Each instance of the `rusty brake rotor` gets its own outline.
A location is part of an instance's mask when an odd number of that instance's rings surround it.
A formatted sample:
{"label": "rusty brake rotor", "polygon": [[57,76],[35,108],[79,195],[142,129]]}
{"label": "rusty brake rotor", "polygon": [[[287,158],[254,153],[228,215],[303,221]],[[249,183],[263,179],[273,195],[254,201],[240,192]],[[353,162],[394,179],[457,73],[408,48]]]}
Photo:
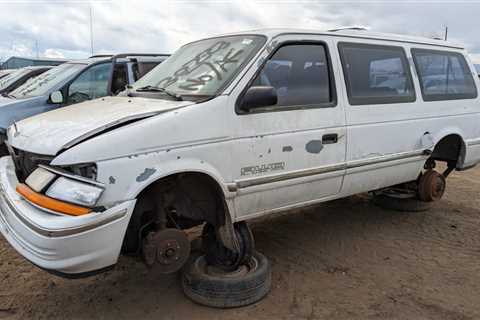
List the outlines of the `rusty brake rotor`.
{"label": "rusty brake rotor", "polygon": [[142,247],[143,249],[143,257],[147,266],[154,267],[161,273],[173,273],[180,270],[189,257],[190,251],[190,242],[185,232],[177,229],[170,228],[154,232],[151,232],[144,238]]}

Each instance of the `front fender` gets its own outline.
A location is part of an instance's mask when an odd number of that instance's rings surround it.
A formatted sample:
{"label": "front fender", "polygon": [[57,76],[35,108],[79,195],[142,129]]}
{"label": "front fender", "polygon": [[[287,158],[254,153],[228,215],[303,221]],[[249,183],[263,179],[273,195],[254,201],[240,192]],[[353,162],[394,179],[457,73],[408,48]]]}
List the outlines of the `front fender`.
{"label": "front fender", "polygon": [[163,162],[159,165],[148,168],[139,173],[135,180],[136,183],[131,184],[127,192],[128,197],[135,198],[147,187],[153,183],[165,177],[180,173],[191,172],[202,173],[208,175],[214,180],[215,180],[222,190],[226,198],[230,198],[230,193],[228,189],[228,185],[218,170],[212,165],[203,160],[192,158],[185,159],[179,159],[171,161]]}

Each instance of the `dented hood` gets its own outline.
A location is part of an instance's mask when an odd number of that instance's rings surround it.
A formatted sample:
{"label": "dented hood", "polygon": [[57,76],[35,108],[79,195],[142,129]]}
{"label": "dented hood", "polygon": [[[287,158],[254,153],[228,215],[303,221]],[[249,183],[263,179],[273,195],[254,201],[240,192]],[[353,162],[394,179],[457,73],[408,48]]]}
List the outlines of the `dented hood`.
{"label": "dented hood", "polygon": [[62,108],[35,116],[18,122],[9,128],[8,135],[9,143],[15,148],[43,155],[55,155],[60,151],[87,139],[108,129],[132,121],[149,117],[161,113],[193,104],[189,101],[173,101],[156,99],[121,97],[107,97]]}

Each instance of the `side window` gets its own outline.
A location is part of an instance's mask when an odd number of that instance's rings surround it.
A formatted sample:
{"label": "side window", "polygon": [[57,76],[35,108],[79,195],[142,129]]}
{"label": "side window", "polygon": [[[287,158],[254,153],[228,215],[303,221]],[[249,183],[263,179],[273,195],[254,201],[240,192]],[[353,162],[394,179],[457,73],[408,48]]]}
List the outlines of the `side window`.
{"label": "side window", "polygon": [[339,43],[339,49],[343,67],[349,100],[350,105],[381,104],[394,103],[413,102],[416,98],[414,90],[408,62],[403,48],[387,46],[358,44],[354,43]]}
{"label": "side window", "polygon": [[280,47],[266,63],[251,86],[270,86],[276,89],[278,97],[277,105],[268,108],[274,110],[284,107],[307,106],[333,106],[334,98],[329,63],[324,45],[320,44],[293,44]]}
{"label": "side window", "polygon": [[133,64],[132,68],[133,70],[135,81],[136,81],[142,77],[149,72],[159,64],[162,62],[160,61],[152,61],[148,62],[144,61],[138,61],[137,63]]}
{"label": "side window", "polygon": [[462,54],[453,52],[435,51],[419,49],[412,49],[412,53],[420,81],[423,97],[425,101],[432,101],[456,99],[468,99],[477,97],[477,91],[472,74],[465,59]]}
{"label": "side window", "polygon": [[106,63],[102,64],[96,65],[86,70],[70,84],[68,91],[68,102],[72,104],[101,97],[108,95],[108,87],[112,64],[110,63]]}

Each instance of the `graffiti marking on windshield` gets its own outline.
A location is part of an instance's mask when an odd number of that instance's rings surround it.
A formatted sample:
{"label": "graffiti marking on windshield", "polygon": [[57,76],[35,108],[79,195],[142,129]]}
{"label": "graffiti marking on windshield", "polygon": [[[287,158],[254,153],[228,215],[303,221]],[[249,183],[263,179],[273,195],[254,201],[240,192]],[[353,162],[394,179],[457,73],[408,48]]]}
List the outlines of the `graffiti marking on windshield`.
{"label": "graffiti marking on windshield", "polygon": [[207,68],[207,71],[197,77],[194,77],[186,79],[186,83],[179,86],[180,89],[190,91],[194,91],[198,90],[209,82],[215,79],[222,80],[222,73],[228,72],[226,65],[239,62],[239,57],[245,50],[236,50],[232,48],[222,57],[219,60],[211,61],[214,55],[215,54],[222,50],[226,50],[230,45],[230,43],[225,41],[218,41],[210,47],[199,53],[192,59],[181,66],[178,70],[174,72],[172,76],[167,77],[161,80],[158,85],[166,88],[178,82],[181,77],[185,77],[202,67]]}

